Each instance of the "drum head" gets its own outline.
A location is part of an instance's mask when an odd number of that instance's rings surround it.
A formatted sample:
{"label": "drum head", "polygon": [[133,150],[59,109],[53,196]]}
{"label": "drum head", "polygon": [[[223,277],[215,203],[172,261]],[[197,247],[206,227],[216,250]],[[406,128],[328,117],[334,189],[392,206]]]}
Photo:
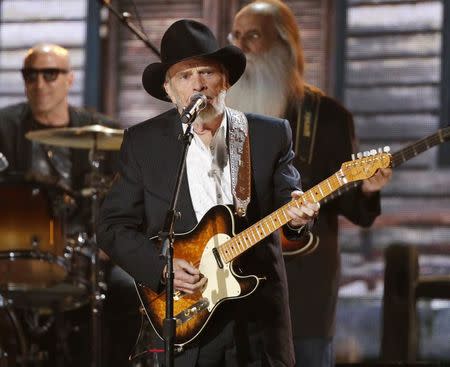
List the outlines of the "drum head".
{"label": "drum head", "polygon": [[0,289],[10,291],[25,291],[49,287],[64,281],[67,274],[66,266],[63,260],[48,253],[44,253],[25,251],[10,251],[8,252],[0,252]]}
{"label": "drum head", "polygon": [[65,282],[45,289],[31,290],[25,292],[16,290],[4,292],[3,295],[11,300],[14,305],[17,309],[32,309],[39,310],[50,313],[56,311],[67,311],[79,308],[89,302],[88,289],[82,285]]}
{"label": "drum head", "polygon": [[5,274],[0,283],[0,291],[4,297],[12,301],[15,307],[22,308],[42,309],[46,308],[64,311],[77,308],[88,302],[88,288],[86,282],[81,282],[68,275],[68,268],[70,268],[70,264],[58,257],[54,257],[49,254],[39,254],[22,251],[20,252],[0,253],[0,274]]}

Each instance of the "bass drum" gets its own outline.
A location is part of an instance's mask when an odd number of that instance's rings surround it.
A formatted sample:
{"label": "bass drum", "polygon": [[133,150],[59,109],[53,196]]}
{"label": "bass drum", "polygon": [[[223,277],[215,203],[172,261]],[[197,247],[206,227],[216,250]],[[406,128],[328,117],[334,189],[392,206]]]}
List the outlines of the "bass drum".
{"label": "bass drum", "polygon": [[[0,367],[26,366],[27,344],[23,330],[13,310],[8,306],[0,307]],[[0,302],[2,302],[1,298]]]}
{"label": "bass drum", "polygon": [[86,299],[86,289],[85,285],[72,284],[70,280],[70,262],[66,257],[66,243],[64,233],[64,215],[66,208],[66,193],[55,185],[24,181],[22,177],[18,175],[5,178],[0,184],[0,202],[2,206],[0,213],[0,294],[12,301],[15,308],[49,308],[59,310],[75,308]]}
{"label": "bass drum", "polygon": [[62,282],[67,274],[63,259],[64,245],[62,223],[54,212],[51,188],[38,184],[23,182],[0,182],[0,200],[2,207],[0,214],[0,289],[4,291],[25,291],[47,287]]}

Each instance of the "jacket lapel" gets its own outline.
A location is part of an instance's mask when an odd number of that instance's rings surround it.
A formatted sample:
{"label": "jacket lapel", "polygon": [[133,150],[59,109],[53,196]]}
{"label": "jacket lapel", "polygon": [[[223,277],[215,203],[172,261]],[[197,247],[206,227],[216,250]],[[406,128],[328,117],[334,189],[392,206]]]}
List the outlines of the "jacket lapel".
{"label": "jacket lapel", "polygon": [[[167,153],[167,168],[165,171],[171,177],[168,177],[169,182],[174,183],[168,187],[175,187],[176,176],[182,155],[183,145],[182,140],[178,138],[182,136],[183,132],[181,124],[178,119],[176,123],[172,125],[169,123],[163,134],[163,148]],[[176,210],[182,214],[182,221],[179,221],[180,225],[175,227],[180,231],[183,231],[191,229],[196,225],[197,221],[193,206],[189,188],[187,174],[185,168],[182,178]],[[173,194],[170,190],[168,199],[170,200]]]}

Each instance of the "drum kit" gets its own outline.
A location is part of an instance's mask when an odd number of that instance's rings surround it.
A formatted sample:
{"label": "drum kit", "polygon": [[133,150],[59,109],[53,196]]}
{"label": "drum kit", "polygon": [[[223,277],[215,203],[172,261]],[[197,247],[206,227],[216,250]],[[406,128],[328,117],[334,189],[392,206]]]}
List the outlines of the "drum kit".
{"label": "drum kit", "polygon": [[[32,335],[43,335],[62,314],[78,309],[84,305],[91,304],[93,338],[91,342],[93,366],[97,365],[95,353],[99,353],[101,342],[99,323],[101,315],[101,305],[105,292],[95,239],[95,222],[100,200],[106,192],[106,181],[110,182],[100,171],[103,150],[119,150],[124,131],[96,125],[74,128],[55,128],[32,131],[25,135],[29,140],[46,145],[89,150],[90,178],[95,177],[86,189],[75,191],[46,182],[29,181],[12,176],[0,176],[0,202],[2,206],[0,213],[0,367],[19,366],[48,366],[48,352],[33,344]],[[67,228],[67,213],[77,206],[78,197],[90,201],[88,230],[69,234]],[[65,331],[56,337],[57,350],[64,351],[66,346],[62,345]],[[51,362],[58,366],[64,363]]]}

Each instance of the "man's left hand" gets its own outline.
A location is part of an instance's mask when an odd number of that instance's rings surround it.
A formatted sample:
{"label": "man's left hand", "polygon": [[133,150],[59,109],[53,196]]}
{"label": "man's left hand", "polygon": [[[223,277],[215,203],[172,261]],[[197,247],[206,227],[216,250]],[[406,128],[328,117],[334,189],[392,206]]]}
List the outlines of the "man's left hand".
{"label": "man's left hand", "polygon": [[381,190],[390,180],[392,176],[392,168],[384,168],[378,170],[375,175],[369,178],[370,179],[363,180],[362,187],[362,191],[366,196],[370,196],[374,193]]}
{"label": "man's left hand", "polygon": [[[311,203],[307,202],[306,204],[299,207],[294,206],[286,210],[291,218],[289,225],[294,228],[298,228],[306,224],[318,216],[320,205],[319,203]],[[303,193],[297,190],[291,193],[292,199],[295,200],[299,198]]]}

